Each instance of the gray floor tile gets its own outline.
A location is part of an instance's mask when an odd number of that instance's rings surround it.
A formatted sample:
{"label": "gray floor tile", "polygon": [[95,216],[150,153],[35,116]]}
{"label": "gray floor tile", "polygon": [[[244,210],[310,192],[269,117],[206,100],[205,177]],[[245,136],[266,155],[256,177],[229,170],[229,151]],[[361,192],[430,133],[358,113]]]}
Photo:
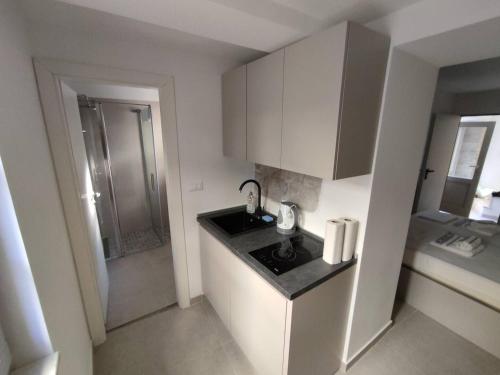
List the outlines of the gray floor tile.
{"label": "gray floor tile", "polygon": [[164,246],[108,261],[107,265],[110,284],[107,324],[107,329],[111,329],[170,305],[176,302],[175,285],[173,270],[173,263],[169,242]]}
{"label": "gray floor tile", "polygon": [[408,306],[400,306],[399,314],[396,314],[395,324],[378,343],[365,354],[346,374],[351,375],[442,375],[454,374],[461,375],[500,375],[500,360],[459,336],[420,312]]}
{"label": "gray floor tile", "polygon": [[195,357],[186,361],[177,364],[171,368],[167,368],[165,373],[176,375],[236,375],[227,356],[223,348],[219,347],[212,350],[206,351]]}
{"label": "gray floor tile", "polygon": [[412,315],[416,310],[416,309],[400,300],[396,299],[394,304],[392,320],[393,320],[393,324],[397,324],[403,321]]}
{"label": "gray floor tile", "polygon": [[234,341],[230,341],[223,346],[224,349],[236,375],[258,375],[256,371],[251,364],[244,354],[238,346]]}
{"label": "gray floor tile", "polygon": [[218,335],[221,345],[224,345],[233,341],[232,337],[229,331],[224,325],[208,300],[204,299],[201,304],[201,305],[206,312]]}
{"label": "gray floor tile", "polygon": [[[192,375],[258,375],[218,318],[210,304],[203,302],[184,310],[177,307],[173,307],[110,332],[107,341],[95,350],[95,375]],[[451,374],[466,375],[500,375],[500,360],[487,353],[411,307],[400,305],[395,316],[395,324],[378,343],[365,354],[346,374],[351,375],[446,375]]]}

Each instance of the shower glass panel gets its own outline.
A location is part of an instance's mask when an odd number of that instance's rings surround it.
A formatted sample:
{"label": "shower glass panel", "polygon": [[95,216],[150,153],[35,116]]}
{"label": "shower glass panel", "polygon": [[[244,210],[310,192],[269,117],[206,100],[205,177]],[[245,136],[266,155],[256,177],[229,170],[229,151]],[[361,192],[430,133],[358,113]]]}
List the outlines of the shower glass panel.
{"label": "shower glass panel", "polygon": [[158,176],[156,158],[156,152],[154,138],[154,133],[152,119],[151,109],[149,106],[143,109],[138,113],[139,119],[139,123],[141,134],[141,142],[143,158],[145,183],[150,206],[152,225],[155,232],[160,239],[164,239],[161,208],[160,187],[158,181]]}
{"label": "shower glass panel", "polygon": [[161,230],[161,208],[159,203],[154,141],[152,129],[151,111],[149,105],[144,105],[102,100],[100,106],[103,126],[105,133],[106,145],[109,155],[110,172],[120,233],[120,255],[122,256],[139,251],[151,249],[162,246],[164,242]]}
{"label": "shower glass panel", "polygon": [[79,98],[80,104],[80,114],[83,134],[93,189],[96,194],[94,198],[104,252],[107,259],[116,257],[120,255],[120,237],[118,219],[114,204],[114,198],[112,192],[112,185],[104,131],[102,127],[99,108],[92,101],[91,103],[85,97]]}
{"label": "shower glass panel", "polygon": [[161,191],[162,187],[158,180],[158,153],[153,125],[151,107],[147,105],[92,99],[80,95],[79,99],[81,120],[93,188],[96,193],[95,201],[105,256],[108,259],[126,255],[134,252],[161,247],[165,241]]}

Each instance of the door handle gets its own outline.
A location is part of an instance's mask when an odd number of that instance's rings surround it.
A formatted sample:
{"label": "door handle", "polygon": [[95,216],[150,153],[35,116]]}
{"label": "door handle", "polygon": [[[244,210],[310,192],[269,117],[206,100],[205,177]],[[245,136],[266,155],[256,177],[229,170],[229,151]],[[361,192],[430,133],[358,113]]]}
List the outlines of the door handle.
{"label": "door handle", "polygon": [[427,167],[424,171],[424,180],[428,178],[428,176],[430,173],[434,173],[436,171],[428,168]]}

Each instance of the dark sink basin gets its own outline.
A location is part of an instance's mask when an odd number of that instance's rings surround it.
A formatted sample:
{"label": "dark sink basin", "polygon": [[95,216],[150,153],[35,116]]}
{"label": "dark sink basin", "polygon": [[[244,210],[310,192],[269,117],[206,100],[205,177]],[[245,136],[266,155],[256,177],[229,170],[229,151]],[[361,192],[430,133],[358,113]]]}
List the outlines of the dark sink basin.
{"label": "dark sink basin", "polygon": [[274,219],[270,222],[264,221],[259,215],[249,214],[245,211],[238,211],[211,218],[209,220],[218,227],[229,235],[232,236],[252,231],[258,229],[275,225],[277,220],[270,215],[266,215]]}

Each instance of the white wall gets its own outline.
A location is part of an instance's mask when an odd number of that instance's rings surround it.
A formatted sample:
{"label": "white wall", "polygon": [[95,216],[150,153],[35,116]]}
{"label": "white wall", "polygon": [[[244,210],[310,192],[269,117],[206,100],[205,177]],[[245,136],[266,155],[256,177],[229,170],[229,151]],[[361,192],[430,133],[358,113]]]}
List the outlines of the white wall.
{"label": "white wall", "polygon": [[50,337],[54,350],[61,351],[60,374],[92,374],[92,350],[87,328],[67,232],[60,200],[38,97],[31,59],[31,52],[25,34],[24,23],[19,15],[16,2],[11,0],[0,0],[0,84],[0,150],[16,213]]}
{"label": "white wall", "polygon": [[454,114],[454,108],[455,94],[442,91],[441,92],[438,88],[434,94],[434,98],[432,110],[433,113],[450,114]]}
{"label": "white wall", "polygon": [[[181,179],[190,289],[191,298],[202,293],[199,245],[196,217],[197,213],[245,203],[245,197],[239,193],[238,188],[243,179],[253,176],[254,165],[244,162],[229,159],[222,157],[221,73],[239,63],[232,61],[222,61],[200,55],[144,44],[121,42],[107,39],[105,35],[95,38],[56,29],[43,25],[31,24],[30,29],[31,40],[35,56],[48,57],[76,62],[102,65],[174,76],[181,174]],[[191,191],[194,185],[203,181],[204,191]]]}
{"label": "white wall", "polygon": [[0,375],[8,375],[11,365],[12,357],[3,333],[1,326],[0,327]]}
{"label": "white wall", "polygon": [[[17,368],[52,353],[52,347],[38,296],[14,209],[12,199],[4,172],[1,157],[0,160],[0,213],[0,324],[4,327],[5,335],[12,357],[12,367]],[[0,347],[3,340],[0,327]],[[5,358],[0,358],[1,364]]]}
{"label": "white wall", "polygon": [[[356,244],[356,252],[359,256],[363,250],[363,245],[370,193],[372,174],[335,181],[327,180],[322,180],[321,185],[321,189],[316,210],[312,211],[301,210],[300,214],[300,226],[305,229],[321,237],[325,236],[325,225],[326,221],[334,218],[349,217],[357,219],[360,223],[358,234],[358,240]],[[265,198],[266,210],[274,214],[277,214],[280,202]],[[301,194],[308,194],[306,187]]]}
{"label": "white wall", "polygon": [[404,247],[415,189],[430,117],[433,96],[437,75],[437,68],[397,49],[393,49],[390,57],[383,104],[373,175],[372,187],[363,252],[358,264],[359,276],[355,290],[349,324],[349,333],[344,354],[344,361],[348,362],[362,350],[390,321],[399,273],[403,257]]}
{"label": "white wall", "polygon": [[453,109],[456,113],[464,116],[483,115],[493,115],[500,114],[500,90],[489,90],[485,91],[455,94],[453,101]]}

